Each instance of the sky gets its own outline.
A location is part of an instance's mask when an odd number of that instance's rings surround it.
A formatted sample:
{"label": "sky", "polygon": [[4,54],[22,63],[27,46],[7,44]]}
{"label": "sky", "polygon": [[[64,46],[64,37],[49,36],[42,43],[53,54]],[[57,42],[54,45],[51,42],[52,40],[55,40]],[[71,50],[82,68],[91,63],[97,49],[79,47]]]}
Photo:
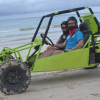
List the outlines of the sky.
{"label": "sky", "polygon": [[3,15],[7,15],[18,14],[33,13],[40,12],[49,11],[47,12],[52,11],[56,11],[70,9],[80,7],[86,6],[93,7],[93,11],[98,12],[100,12],[100,0],[0,0],[0,16]]}

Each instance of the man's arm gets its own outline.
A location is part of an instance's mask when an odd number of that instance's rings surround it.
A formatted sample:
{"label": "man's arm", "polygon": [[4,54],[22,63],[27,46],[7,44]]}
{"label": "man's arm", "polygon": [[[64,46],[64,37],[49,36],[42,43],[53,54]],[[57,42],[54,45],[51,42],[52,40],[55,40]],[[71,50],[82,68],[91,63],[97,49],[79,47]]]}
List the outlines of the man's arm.
{"label": "man's arm", "polygon": [[83,45],[83,40],[79,40],[78,43],[74,48],[70,49],[66,49],[66,51],[70,51],[81,48]]}
{"label": "man's arm", "polygon": [[70,50],[73,50],[81,48],[83,45],[83,40],[79,40],[77,45],[73,48]]}
{"label": "man's arm", "polygon": [[55,47],[61,48],[65,47],[66,43],[65,41],[64,43],[58,44],[54,44]]}

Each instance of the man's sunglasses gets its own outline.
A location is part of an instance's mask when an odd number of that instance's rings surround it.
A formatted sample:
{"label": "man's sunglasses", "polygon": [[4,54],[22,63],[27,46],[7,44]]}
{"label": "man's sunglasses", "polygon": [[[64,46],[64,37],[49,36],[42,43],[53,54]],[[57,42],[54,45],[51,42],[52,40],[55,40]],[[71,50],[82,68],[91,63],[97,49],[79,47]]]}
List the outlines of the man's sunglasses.
{"label": "man's sunglasses", "polygon": [[76,23],[68,23],[68,25],[72,25]]}
{"label": "man's sunglasses", "polygon": [[62,29],[67,29],[67,27],[62,27]]}

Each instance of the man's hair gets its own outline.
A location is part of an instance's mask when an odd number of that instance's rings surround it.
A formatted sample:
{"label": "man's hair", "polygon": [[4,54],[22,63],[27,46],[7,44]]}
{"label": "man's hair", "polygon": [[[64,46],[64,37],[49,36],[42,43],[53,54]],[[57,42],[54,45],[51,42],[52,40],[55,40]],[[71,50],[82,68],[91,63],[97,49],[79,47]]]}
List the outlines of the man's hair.
{"label": "man's hair", "polygon": [[74,22],[77,23],[77,19],[73,16],[72,16],[68,18],[67,21],[67,22],[71,20],[72,20],[76,21]]}

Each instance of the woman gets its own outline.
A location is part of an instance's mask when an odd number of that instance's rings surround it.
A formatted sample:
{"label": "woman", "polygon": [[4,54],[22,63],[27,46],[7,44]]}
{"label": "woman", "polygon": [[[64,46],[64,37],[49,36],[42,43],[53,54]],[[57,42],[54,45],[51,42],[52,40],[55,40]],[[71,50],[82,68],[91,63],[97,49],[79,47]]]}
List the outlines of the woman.
{"label": "woman", "polygon": [[[68,22],[67,21],[63,21],[61,24],[61,28],[63,33],[59,38],[56,43],[56,44],[60,44],[64,42],[66,38],[69,33],[68,28]],[[47,48],[44,52],[39,58],[39,59],[42,58],[45,53],[52,49],[54,50],[59,49],[59,48],[52,46],[52,45],[48,47]],[[64,49],[62,48],[60,48],[60,49]]]}

